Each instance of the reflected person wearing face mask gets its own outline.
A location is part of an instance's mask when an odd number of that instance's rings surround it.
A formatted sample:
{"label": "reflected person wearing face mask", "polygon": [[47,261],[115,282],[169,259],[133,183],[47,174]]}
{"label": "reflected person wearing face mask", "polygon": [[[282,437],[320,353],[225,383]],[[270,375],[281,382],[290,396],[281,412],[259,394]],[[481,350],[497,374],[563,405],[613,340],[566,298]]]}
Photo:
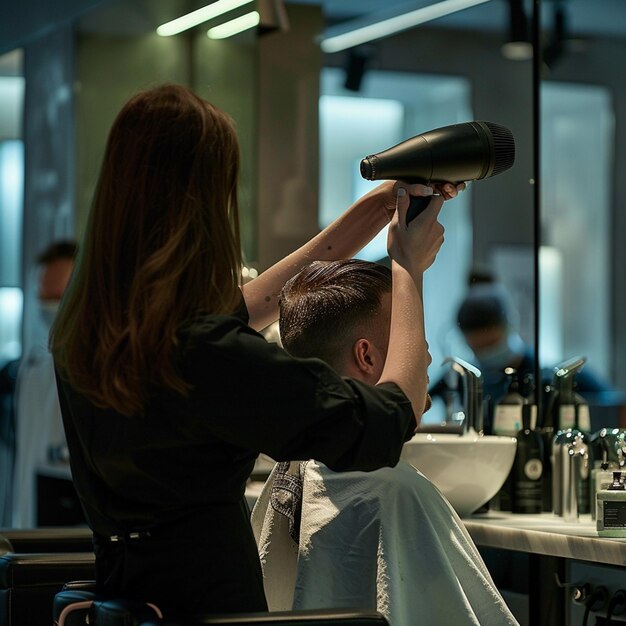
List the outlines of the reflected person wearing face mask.
{"label": "reflected person wearing face mask", "polygon": [[[475,349],[474,352],[483,370],[487,373],[499,372],[510,366],[511,363],[519,363],[527,351],[526,346],[520,335],[516,332],[509,331],[501,336],[493,345],[485,348]],[[468,344],[473,340],[468,339]]]}
{"label": "reflected person wearing face mask", "polygon": [[486,410],[484,421],[485,432],[491,435],[493,408],[495,403],[506,394],[510,378],[505,372],[505,368],[513,368],[517,373],[518,378],[521,382],[527,374],[534,375],[534,356],[530,347],[526,345],[516,328],[514,310],[509,296],[501,286],[496,284],[485,283],[472,286],[460,307],[457,316],[458,325],[468,345],[475,355],[476,363],[483,375],[483,387]]}
{"label": "reflected person wearing face mask", "polygon": [[45,327],[49,329],[53,322],[57,312],[59,308],[60,300],[40,300],[38,305],[39,311],[39,316]]}
{"label": "reflected person wearing face mask", "polygon": [[[524,397],[532,393],[532,388],[524,385],[524,380],[534,376],[534,352],[530,346],[524,342],[517,329],[517,314],[510,296],[503,286],[497,283],[490,277],[481,276],[479,282],[477,278],[470,278],[470,287],[457,312],[457,323],[467,344],[474,354],[475,365],[480,369],[483,375],[484,421],[483,425],[485,434],[493,434],[493,418],[494,406],[507,392],[511,378],[504,370],[512,367],[520,384],[520,391]],[[584,395],[602,393],[610,390],[610,386],[594,376],[588,368],[578,374],[576,378],[579,392]],[[432,397],[443,396],[448,389],[445,379],[433,384],[429,392]],[[542,372],[542,387],[550,382],[552,377],[552,368],[545,368]]]}
{"label": "reflected person wearing face mask", "polygon": [[37,258],[38,273],[37,300],[39,331],[32,348],[23,357],[19,366],[15,397],[16,401],[16,420],[14,481],[12,515],[12,525],[17,528],[28,528],[38,525],[37,498],[37,470],[52,461],[58,463],[63,459],[66,448],[65,436],[61,418],[52,359],[47,346],[47,335],[72,272],[77,248],[75,242],[62,240],[52,243]]}

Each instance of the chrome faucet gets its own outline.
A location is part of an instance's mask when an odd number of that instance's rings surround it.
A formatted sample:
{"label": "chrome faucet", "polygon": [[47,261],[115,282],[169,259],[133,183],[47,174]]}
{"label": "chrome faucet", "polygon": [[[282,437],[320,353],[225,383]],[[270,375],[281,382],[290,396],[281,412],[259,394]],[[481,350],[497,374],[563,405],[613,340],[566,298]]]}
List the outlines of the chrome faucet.
{"label": "chrome faucet", "polygon": [[483,434],[483,380],[482,375],[479,369],[463,360],[457,357],[446,357],[441,365],[450,363],[453,370],[459,374],[463,381],[463,404],[465,408],[465,417],[461,434],[466,433],[473,429],[479,434]]}

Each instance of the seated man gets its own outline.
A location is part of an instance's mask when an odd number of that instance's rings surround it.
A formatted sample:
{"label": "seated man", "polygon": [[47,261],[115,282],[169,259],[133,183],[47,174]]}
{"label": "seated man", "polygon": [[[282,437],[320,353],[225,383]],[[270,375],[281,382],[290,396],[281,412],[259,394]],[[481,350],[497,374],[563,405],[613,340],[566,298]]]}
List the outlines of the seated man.
{"label": "seated man", "polygon": [[[335,473],[312,459],[311,461],[276,464],[253,511],[252,522],[263,568],[265,589],[270,610],[357,607],[376,609],[386,616],[392,626],[517,624],[494,585],[482,559],[457,514],[433,484],[403,460],[395,467],[369,472]],[[383,369],[388,344],[391,307],[391,272],[385,267],[368,262],[350,260],[312,263],[286,284],[280,298],[280,333],[285,350],[299,357],[321,357],[343,374],[375,385]]]}

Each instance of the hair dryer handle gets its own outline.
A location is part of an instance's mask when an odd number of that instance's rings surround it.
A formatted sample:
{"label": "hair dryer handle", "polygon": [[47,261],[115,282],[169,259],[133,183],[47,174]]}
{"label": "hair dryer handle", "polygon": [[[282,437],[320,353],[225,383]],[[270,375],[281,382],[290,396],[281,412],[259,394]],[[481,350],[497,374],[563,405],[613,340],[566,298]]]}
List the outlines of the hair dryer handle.
{"label": "hair dryer handle", "polygon": [[428,207],[431,197],[421,196],[409,196],[410,202],[407,212],[406,219],[406,223],[407,225]]}

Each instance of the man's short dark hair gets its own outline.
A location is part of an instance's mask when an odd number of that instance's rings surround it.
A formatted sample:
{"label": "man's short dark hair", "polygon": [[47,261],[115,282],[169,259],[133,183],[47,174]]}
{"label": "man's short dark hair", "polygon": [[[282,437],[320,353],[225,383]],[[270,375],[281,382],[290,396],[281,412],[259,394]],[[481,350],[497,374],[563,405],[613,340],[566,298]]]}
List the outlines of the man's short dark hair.
{"label": "man's short dark hair", "polygon": [[337,369],[339,360],[358,326],[372,317],[379,311],[383,295],[390,292],[392,283],[390,268],[371,262],[351,259],[334,261],[316,261],[307,266],[285,284],[279,299],[280,313],[279,323],[281,340],[285,349],[295,357],[319,357]]}
{"label": "man's short dark hair", "polygon": [[512,313],[508,295],[500,285],[485,283],[480,283],[472,287],[463,301],[458,311],[457,319],[460,329],[465,332],[495,327],[507,327],[511,322]]}
{"label": "man's short dark hair", "polygon": [[76,242],[69,240],[60,240],[54,242],[49,245],[38,255],[36,260],[39,265],[47,265],[59,259],[63,259],[74,260],[77,250],[77,246]]}

